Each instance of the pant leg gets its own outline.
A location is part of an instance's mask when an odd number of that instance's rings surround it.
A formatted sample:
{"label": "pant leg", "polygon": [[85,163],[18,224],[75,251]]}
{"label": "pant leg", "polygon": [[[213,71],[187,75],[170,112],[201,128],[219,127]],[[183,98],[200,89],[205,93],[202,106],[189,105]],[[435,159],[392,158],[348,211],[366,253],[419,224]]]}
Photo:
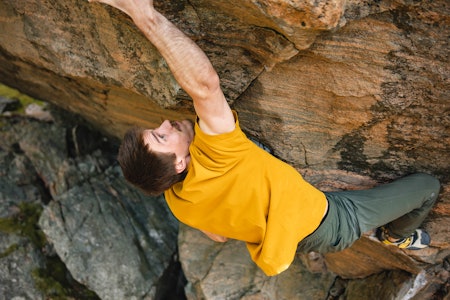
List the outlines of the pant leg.
{"label": "pant leg", "polygon": [[307,253],[312,251],[320,253],[337,252],[349,247],[358,239],[359,239],[361,234],[359,228],[353,203],[347,199],[339,196],[339,193],[334,193],[325,192],[328,203],[328,211],[319,227],[311,234],[298,243],[297,252]]}
{"label": "pant leg", "polygon": [[438,180],[428,174],[415,174],[400,179],[388,184],[382,185],[369,190],[334,192],[325,192],[329,205],[329,209],[327,215],[318,229],[299,243],[297,251],[306,253],[312,251],[323,253],[339,251],[351,246],[364,232],[386,225],[392,236],[398,238],[406,237],[419,227],[431,209],[439,194],[440,185]]}
{"label": "pant leg", "polygon": [[340,197],[345,197],[354,204],[356,214],[361,232],[365,232],[371,230],[380,226],[385,225],[392,237],[396,238],[400,238],[408,236],[418,228],[430,211],[438,196],[440,187],[439,181],[430,175],[424,174],[414,174],[400,179],[388,184],[382,185],[369,190],[355,191],[337,192]]}
{"label": "pant leg", "polygon": [[410,184],[414,185],[414,189],[418,191],[417,199],[422,200],[422,205],[412,210],[406,214],[386,224],[386,228],[388,229],[389,235],[395,238],[401,238],[409,236],[416,229],[420,226],[434,205],[438,197],[440,189],[440,184],[437,179],[426,174],[418,174],[414,181]]}

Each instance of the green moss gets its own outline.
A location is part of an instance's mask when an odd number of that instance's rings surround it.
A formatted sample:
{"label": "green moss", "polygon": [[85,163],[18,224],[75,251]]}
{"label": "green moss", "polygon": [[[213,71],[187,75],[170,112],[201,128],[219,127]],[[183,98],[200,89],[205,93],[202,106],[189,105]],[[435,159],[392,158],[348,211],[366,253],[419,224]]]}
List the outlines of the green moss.
{"label": "green moss", "polygon": [[47,263],[46,267],[33,270],[32,275],[35,281],[37,288],[45,294],[47,298],[56,300],[71,299],[95,300],[99,299],[97,295],[72,279],[66,267],[59,258],[55,257],[47,258]]}
{"label": "green moss", "polygon": [[1,259],[8,256],[9,255],[18,249],[18,245],[16,244],[12,244],[14,245],[9,246],[4,252],[0,253],[0,259]]}
{"label": "green moss", "polygon": [[65,289],[61,283],[48,274],[47,268],[43,269],[44,268],[39,268],[32,271],[32,276],[35,282],[37,288],[45,294],[46,298],[55,299],[67,299],[69,295],[68,291]]}
{"label": "green moss", "polygon": [[6,233],[16,233],[17,231],[16,226],[15,228],[15,223],[13,219],[5,218],[1,218],[0,221],[0,231]]}
{"label": "green moss", "polygon": [[19,100],[21,104],[20,108],[15,112],[18,113],[24,113],[24,109],[30,104],[32,103],[36,104],[40,106],[44,106],[45,102],[33,98],[27,95],[23,94],[17,90],[9,87],[0,83],[0,96],[3,96],[10,99],[15,99]]}
{"label": "green moss", "polygon": [[36,247],[41,248],[45,245],[46,241],[45,235],[43,233],[38,227],[37,224],[42,211],[42,207],[38,204],[22,202],[19,205],[20,212],[11,218],[4,218],[0,219],[0,231],[7,233],[13,233],[21,236],[28,237],[31,241]]}

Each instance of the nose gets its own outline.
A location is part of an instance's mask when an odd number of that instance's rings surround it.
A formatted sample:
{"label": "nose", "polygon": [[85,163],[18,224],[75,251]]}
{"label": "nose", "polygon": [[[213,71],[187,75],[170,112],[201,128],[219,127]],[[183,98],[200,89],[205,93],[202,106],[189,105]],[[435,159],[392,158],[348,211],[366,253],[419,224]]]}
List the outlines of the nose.
{"label": "nose", "polygon": [[161,123],[160,128],[163,129],[168,129],[172,128],[172,126],[169,120],[165,120]]}

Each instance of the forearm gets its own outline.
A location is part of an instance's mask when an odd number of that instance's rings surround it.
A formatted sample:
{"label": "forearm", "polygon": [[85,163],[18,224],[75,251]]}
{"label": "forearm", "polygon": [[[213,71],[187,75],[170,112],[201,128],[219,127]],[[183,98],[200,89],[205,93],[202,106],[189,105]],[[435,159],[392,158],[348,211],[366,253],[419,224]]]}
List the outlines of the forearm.
{"label": "forearm", "polygon": [[222,243],[227,241],[228,240],[227,238],[220,235],[215,234],[202,230],[200,231],[202,232],[212,240],[218,242],[222,242]]}
{"label": "forearm", "polygon": [[220,88],[218,76],[206,55],[197,45],[161,14],[153,9],[153,14],[146,14],[143,19],[135,20],[137,26],[157,49],[165,59],[175,78],[182,88],[196,101],[206,100],[215,90]]}
{"label": "forearm", "polygon": [[152,0],[91,0],[89,1],[100,2],[113,6],[121,10],[131,17],[136,25],[143,33],[146,37],[157,49],[165,59],[175,78],[182,88],[192,97],[195,110],[200,119],[199,124],[200,128],[207,134],[219,134],[232,131],[235,127],[235,121],[231,110],[220,87],[219,77],[205,54],[197,45],[161,14],[154,9]]}

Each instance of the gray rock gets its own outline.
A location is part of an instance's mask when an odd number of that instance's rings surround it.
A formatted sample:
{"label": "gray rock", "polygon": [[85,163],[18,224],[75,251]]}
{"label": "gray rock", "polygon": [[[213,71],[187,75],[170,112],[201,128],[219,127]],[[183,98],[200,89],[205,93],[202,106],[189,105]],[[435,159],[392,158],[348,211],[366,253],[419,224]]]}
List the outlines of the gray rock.
{"label": "gray rock", "polygon": [[6,111],[12,111],[18,109],[20,106],[21,105],[19,100],[15,99],[5,98],[7,97],[0,96],[0,114]]}
{"label": "gray rock", "polygon": [[[39,223],[50,243],[37,248],[26,238],[20,238],[13,234],[2,234],[0,240],[0,278],[1,290],[0,299],[42,299],[48,296],[49,291],[40,291],[35,288],[32,272],[39,268],[51,267],[46,258],[54,259],[57,254],[66,265],[72,276],[68,276],[87,286],[103,299],[152,299],[157,295],[164,297],[169,291],[162,291],[163,278],[180,271],[173,268],[176,251],[177,223],[168,209],[162,197],[146,197],[126,183],[112,153],[105,153],[100,149],[105,138],[91,132],[85,127],[71,127],[58,122],[46,123],[19,117],[7,118],[0,130],[0,219],[19,217],[24,201],[46,206]],[[109,151],[114,152],[113,145],[109,145]],[[73,292],[67,286],[67,295]],[[61,283],[71,283],[64,279]]]}
{"label": "gray rock", "polygon": [[16,299],[39,300],[43,299],[43,295],[36,287],[32,275],[33,271],[44,266],[43,258],[39,251],[34,247],[28,239],[12,234],[5,234],[0,231],[0,299]]}
{"label": "gray rock", "polygon": [[2,151],[0,147],[0,218],[5,218],[15,214],[18,210],[18,204],[25,202],[36,202],[38,203],[42,201],[42,196],[37,186],[33,184],[38,179],[35,171],[29,160],[23,155],[9,151]]}
{"label": "gray rock", "polygon": [[176,240],[177,224],[171,215],[162,198],[153,198],[145,197],[127,185],[116,167],[107,171],[104,176],[92,179],[81,186],[77,186],[58,196],[45,208],[39,223],[48,238],[54,245],[56,251],[67,266],[74,278],[94,291],[103,299],[152,299],[156,292],[157,283],[163,274],[176,250]]}
{"label": "gray rock", "polygon": [[216,243],[210,240],[199,231],[190,228],[184,225],[180,225],[179,244],[180,257],[186,277],[189,283],[186,287],[186,294],[189,300],[204,299],[245,299],[249,300],[264,299],[325,299],[329,288],[333,283],[335,275],[325,272],[311,272],[303,263],[299,256],[295,259],[294,263],[288,270],[277,276],[273,277],[266,276],[251,260],[245,245],[243,242],[231,240],[225,243]]}

